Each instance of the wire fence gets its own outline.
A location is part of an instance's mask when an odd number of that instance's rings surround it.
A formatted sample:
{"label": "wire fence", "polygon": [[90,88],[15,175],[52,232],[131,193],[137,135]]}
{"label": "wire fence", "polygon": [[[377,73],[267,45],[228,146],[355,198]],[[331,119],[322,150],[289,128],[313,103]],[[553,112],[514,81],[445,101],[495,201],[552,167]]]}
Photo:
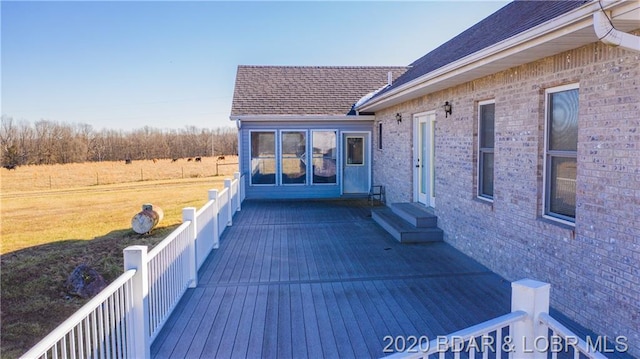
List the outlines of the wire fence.
{"label": "wire fence", "polygon": [[230,176],[238,170],[237,156],[227,156],[225,160],[219,160],[213,157],[202,158],[198,161],[185,159],[174,161],[170,159],[157,160],[133,161],[127,163],[123,161],[115,162],[99,162],[79,163],[60,165],[43,165],[21,166],[14,170],[2,169],[2,177],[1,188],[3,193],[45,190],[63,189],[75,187],[96,186],[134,182],[197,178],[205,178],[219,176]]}

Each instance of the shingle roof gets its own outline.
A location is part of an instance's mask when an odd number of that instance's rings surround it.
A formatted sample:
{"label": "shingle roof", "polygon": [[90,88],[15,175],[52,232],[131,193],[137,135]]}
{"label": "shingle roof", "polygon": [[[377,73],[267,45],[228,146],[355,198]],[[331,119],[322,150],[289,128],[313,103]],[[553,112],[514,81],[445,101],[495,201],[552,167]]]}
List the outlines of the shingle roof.
{"label": "shingle roof", "polygon": [[319,66],[315,67],[303,66],[238,66],[231,113],[232,116],[245,115],[346,115],[351,111],[354,104],[362,97],[372,91],[379,89],[387,83],[389,70],[392,72],[394,80],[406,71],[407,67],[331,67]]}
{"label": "shingle roof", "polygon": [[592,0],[566,1],[544,1],[516,0],[506,5],[494,13],[412,63],[409,70],[396,81],[392,86],[377,94],[374,98],[380,95],[462,58],[505,40],[579,7]]}

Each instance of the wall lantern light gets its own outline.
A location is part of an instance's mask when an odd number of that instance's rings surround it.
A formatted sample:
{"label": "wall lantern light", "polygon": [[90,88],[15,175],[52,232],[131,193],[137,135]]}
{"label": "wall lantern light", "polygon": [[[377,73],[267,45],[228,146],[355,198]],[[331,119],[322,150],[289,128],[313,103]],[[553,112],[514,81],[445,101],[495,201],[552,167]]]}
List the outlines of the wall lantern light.
{"label": "wall lantern light", "polygon": [[395,117],[396,117],[397,122],[399,125],[402,121],[402,115],[399,113],[397,113]]}
{"label": "wall lantern light", "polygon": [[445,114],[445,117],[447,117],[452,114],[452,106],[447,100],[443,106]]}

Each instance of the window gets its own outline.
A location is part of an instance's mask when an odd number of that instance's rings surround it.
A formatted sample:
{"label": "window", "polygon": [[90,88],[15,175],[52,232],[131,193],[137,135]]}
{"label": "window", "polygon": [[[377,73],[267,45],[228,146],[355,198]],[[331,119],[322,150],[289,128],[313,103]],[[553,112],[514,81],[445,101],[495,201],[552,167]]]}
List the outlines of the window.
{"label": "window", "polygon": [[478,141],[478,196],[482,198],[492,200],[494,192],[494,168],[495,116],[495,104],[493,101],[479,102],[478,133],[479,138]]}
{"label": "window", "polygon": [[576,202],[577,147],[578,135],[578,103],[579,97],[578,84],[549,89],[546,92],[546,117],[545,174],[544,215],[569,222],[575,222]]}
{"label": "window", "polygon": [[250,136],[251,144],[251,184],[274,185],[276,182],[276,164],[275,147],[276,149],[275,134],[274,130],[267,132],[251,132]]}
{"label": "window", "polygon": [[382,123],[381,121],[378,125],[378,149],[382,150],[380,149],[384,148],[382,146]]}
{"label": "window", "polygon": [[336,140],[337,136],[335,131],[312,131],[312,138],[313,173],[312,182],[315,184],[336,184],[336,173],[337,169],[336,162]]}
{"label": "window", "polygon": [[364,165],[364,137],[347,137],[347,155],[346,162],[347,166]]}
{"label": "window", "polygon": [[306,184],[306,169],[307,165],[306,148],[306,131],[282,131],[281,136],[281,184]]}

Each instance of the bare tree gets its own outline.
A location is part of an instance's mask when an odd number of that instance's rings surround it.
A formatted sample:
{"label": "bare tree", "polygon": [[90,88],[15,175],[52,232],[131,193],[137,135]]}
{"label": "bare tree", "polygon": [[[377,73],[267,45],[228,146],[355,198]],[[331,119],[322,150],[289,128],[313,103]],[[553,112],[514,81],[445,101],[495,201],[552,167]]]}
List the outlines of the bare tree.
{"label": "bare tree", "polygon": [[24,121],[17,125],[11,117],[3,116],[0,128],[0,147],[2,151],[3,163],[30,164],[44,164],[133,159],[178,158],[237,153],[237,132],[234,128],[202,129],[191,125],[178,130],[161,130],[147,126],[127,133],[121,130],[105,129],[98,132],[89,124],[68,124],[44,120],[37,121],[33,125]]}

